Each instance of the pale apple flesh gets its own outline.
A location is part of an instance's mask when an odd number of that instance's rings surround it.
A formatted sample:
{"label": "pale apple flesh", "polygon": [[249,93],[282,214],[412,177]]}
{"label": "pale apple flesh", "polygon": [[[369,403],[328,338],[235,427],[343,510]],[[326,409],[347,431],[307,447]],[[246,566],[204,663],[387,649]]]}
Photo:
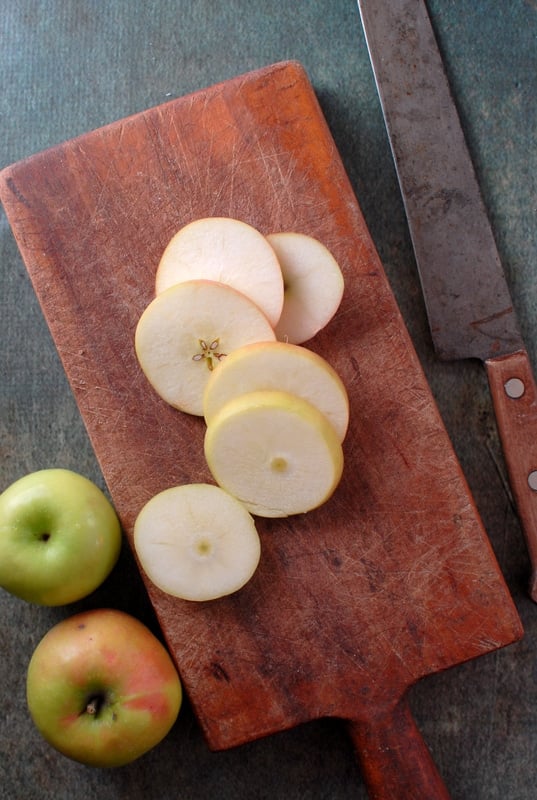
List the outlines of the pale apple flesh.
{"label": "pale apple flesh", "polygon": [[284,296],[283,281],[280,265],[272,248],[263,235],[252,226],[242,221],[225,217],[209,217],[193,221],[179,230],[172,238],[164,251],[157,269],[155,288],[157,294],[182,281],[196,279],[206,279],[228,284],[248,297],[263,311],[272,325],[276,324],[281,314]]}
{"label": "pale apple flesh", "polygon": [[44,469],[29,474],[12,483],[0,496],[0,585],[9,592],[29,602],[52,606],[63,605],[79,600],[94,591],[108,576],[118,559],[122,540],[121,529],[116,513],[105,495],[93,482],[81,475],[65,469]]}
{"label": "pale apple flesh", "polygon": [[130,763],[158,744],[167,734],[177,718],[182,700],[182,691],[179,677],[166,649],[148,628],[132,616],[115,610],[100,609],[76,615],[59,623],[44,636],[32,655],[27,674],[27,700],[31,717],[45,740],[65,756],[90,766],[113,767]]}
{"label": "pale apple flesh", "polygon": [[349,399],[343,382],[331,365],[318,354],[302,346],[283,342],[261,342],[244,346],[232,352],[210,377],[205,388],[203,402],[205,420],[209,424],[216,414],[226,403],[242,394],[262,390],[281,390],[305,399],[320,410],[331,423],[342,442],[347,431],[349,419]]}
{"label": "pale apple flesh", "polygon": [[299,344],[306,342],[327,325],[335,314],[341,302],[344,289],[344,278],[338,263],[325,245],[313,237],[297,232],[280,232],[270,234],[266,237],[278,257],[284,281],[284,300],[282,312],[274,330],[278,340]]}
{"label": "pale apple flesh", "polygon": [[203,416],[203,392],[210,374],[229,353],[241,346],[256,341],[275,340],[275,334],[265,315],[251,300],[228,285],[206,280],[192,280],[177,284],[158,295],[146,308],[140,318],[135,333],[135,348],[139,363],[146,377],[159,396],[175,408],[194,415]]}
{"label": "pale apple flesh", "polygon": [[201,483],[177,486],[164,490],[149,500],[137,516],[134,529],[135,550],[145,572],[152,582],[164,592],[188,601],[209,601],[237,592],[251,579],[257,568],[260,558],[260,540],[251,516],[241,503],[217,486]]}
{"label": "pale apple flesh", "polygon": [[223,406],[207,427],[204,444],[206,461],[217,484],[242,502],[252,514],[264,517],[281,517],[310,511],[327,501],[339,483],[343,468],[343,452],[339,438],[333,427],[319,410],[305,400],[286,392],[266,390],[241,395]]}

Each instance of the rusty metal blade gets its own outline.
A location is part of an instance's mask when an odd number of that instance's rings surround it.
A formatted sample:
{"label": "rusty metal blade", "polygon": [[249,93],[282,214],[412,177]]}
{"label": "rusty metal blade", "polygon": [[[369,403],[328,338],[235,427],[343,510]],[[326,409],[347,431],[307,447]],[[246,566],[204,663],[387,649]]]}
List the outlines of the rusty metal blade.
{"label": "rusty metal blade", "polygon": [[483,360],[512,353],[523,348],[508,288],[491,228],[425,4],[422,0],[357,0],[401,189],[436,353],[441,359],[479,358]]}

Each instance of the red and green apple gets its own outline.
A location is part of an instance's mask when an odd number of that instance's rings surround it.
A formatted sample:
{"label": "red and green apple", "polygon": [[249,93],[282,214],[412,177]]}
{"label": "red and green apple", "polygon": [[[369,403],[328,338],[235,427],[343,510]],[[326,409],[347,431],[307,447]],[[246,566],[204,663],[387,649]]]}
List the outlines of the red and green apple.
{"label": "red and green apple", "polygon": [[103,767],[121,766],[133,761],[154,747],[168,734],[178,715],[182,700],[181,683],[168,651],[150,630],[135,617],[120,611],[109,609],[97,609],[72,616],[62,621],[48,631],[37,646],[30,660],[27,676],[27,702],[32,719],[46,741],[65,756],[90,766]]}

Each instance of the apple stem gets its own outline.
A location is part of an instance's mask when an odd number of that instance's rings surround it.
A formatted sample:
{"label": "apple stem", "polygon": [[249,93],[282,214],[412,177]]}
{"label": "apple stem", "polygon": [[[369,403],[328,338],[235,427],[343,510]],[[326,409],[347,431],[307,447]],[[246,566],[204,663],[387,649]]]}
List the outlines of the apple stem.
{"label": "apple stem", "polygon": [[105,701],[104,697],[97,694],[90,697],[87,702],[85,708],[85,713],[86,713],[92,716],[97,716],[99,713]]}
{"label": "apple stem", "polygon": [[90,702],[89,701],[86,707],[86,713],[87,713],[91,715],[95,715],[97,713],[98,707],[98,703],[97,699],[93,698]]}

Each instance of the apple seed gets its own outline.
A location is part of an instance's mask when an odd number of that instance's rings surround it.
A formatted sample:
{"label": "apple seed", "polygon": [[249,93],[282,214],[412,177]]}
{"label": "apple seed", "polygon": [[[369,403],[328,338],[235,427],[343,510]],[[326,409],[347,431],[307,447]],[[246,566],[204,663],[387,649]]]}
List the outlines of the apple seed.
{"label": "apple seed", "polygon": [[213,371],[215,365],[214,361],[220,361],[226,357],[225,353],[216,352],[219,345],[219,339],[217,338],[208,345],[206,341],[202,339],[199,339],[199,343],[201,351],[193,356],[192,360],[196,362],[205,360],[209,371]]}

